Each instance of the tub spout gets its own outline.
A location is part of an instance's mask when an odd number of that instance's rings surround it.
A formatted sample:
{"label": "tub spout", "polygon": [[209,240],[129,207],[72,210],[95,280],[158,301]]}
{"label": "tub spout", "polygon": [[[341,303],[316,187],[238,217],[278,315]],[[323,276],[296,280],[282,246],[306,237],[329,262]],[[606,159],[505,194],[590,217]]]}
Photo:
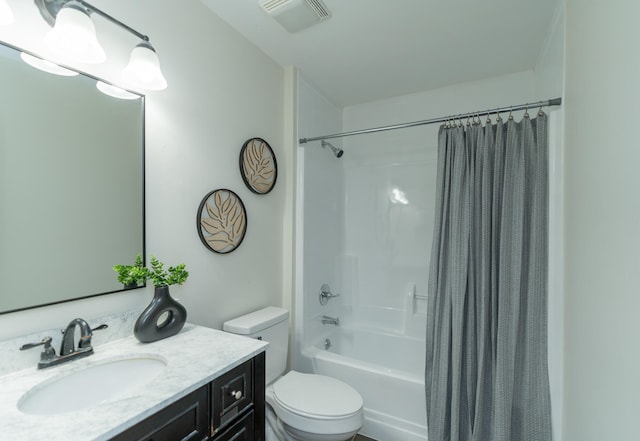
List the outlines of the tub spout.
{"label": "tub spout", "polygon": [[339,326],[339,319],[340,318],[336,317],[335,318],[323,315],[322,318],[322,324],[332,324],[336,326]]}

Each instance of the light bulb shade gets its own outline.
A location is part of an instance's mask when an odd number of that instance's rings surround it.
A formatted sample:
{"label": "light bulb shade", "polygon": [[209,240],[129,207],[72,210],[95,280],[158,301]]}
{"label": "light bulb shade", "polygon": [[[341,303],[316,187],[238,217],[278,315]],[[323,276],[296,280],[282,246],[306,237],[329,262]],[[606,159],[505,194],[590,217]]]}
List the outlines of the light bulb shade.
{"label": "light bulb shade", "polygon": [[97,81],[96,86],[98,90],[105,94],[116,98],[121,99],[131,100],[140,98],[140,96],[115,86],[105,83],[101,81]]}
{"label": "light bulb shade", "polygon": [[62,58],[89,64],[96,64],[104,62],[106,58],[105,52],[98,41],[96,36],[95,27],[87,12],[79,2],[71,0],[57,13],[55,25],[45,36],[45,42],[49,48]]}
{"label": "light bulb shade", "polygon": [[33,67],[42,71],[53,74],[63,76],[77,76],[78,72],[70,70],[46,60],[21,52],[20,56],[23,61]]}
{"label": "light bulb shade", "polygon": [[122,71],[122,75],[125,80],[136,88],[141,88],[149,90],[162,90],[167,87],[167,83],[161,71],[160,66],[159,59],[153,48],[149,42],[143,41],[132,50],[129,63]]}
{"label": "light bulb shade", "polygon": [[14,21],[14,16],[11,9],[5,0],[0,0],[0,26],[6,26],[12,24]]}

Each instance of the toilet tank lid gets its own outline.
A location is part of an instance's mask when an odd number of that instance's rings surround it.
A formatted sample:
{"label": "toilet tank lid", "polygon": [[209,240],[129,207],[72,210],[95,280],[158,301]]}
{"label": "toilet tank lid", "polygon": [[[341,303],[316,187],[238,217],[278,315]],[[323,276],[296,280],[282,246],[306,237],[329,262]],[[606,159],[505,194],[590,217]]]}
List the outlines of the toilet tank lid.
{"label": "toilet tank lid", "polygon": [[227,332],[244,335],[253,334],[288,319],[290,313],[285,309],[277,307],[267,307],[257,311],[247,314],[223,323],[223,330]]}

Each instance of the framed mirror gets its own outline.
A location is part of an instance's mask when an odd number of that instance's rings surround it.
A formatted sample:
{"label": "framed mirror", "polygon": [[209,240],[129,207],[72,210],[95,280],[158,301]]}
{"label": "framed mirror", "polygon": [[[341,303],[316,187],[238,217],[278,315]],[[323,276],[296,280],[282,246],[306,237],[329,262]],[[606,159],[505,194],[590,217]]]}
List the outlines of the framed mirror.
{"label": "framed mirror", "polygon": [[144,255],[144,97],[126,100],[106,95],[96,88],[97,79],[87,75],[61,76],[40,71],[23,62],[17,49],[0,43],[0,207],[0,314],[124,290],[112,268],[116,264],[132,263],[137,253]]}

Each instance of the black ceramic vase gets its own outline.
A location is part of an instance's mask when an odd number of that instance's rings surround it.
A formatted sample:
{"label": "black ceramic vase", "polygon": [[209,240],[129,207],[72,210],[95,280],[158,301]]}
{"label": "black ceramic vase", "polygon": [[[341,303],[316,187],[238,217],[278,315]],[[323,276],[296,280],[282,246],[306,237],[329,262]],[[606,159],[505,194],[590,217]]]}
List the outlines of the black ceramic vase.
{"label": "black ceramic vase", "polygon": [[169,337],[178,333],[183,327],[186,321],[187,314],[186,310],[182,305],[172,298],[169,292],[169,285],[155,286],[154,296],[151,302],[143,311],[137,320],[134,327],[134,336],[141,342],[148,343]]}

